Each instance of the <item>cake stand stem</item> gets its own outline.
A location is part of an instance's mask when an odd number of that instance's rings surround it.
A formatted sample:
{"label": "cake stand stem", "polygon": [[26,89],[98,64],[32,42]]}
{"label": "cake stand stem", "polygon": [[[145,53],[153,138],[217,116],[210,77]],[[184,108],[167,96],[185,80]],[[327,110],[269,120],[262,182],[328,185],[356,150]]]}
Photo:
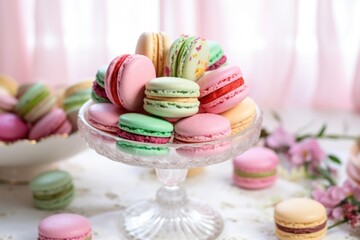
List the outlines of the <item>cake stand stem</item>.
{"label": "cake stand stem", "polygon": [[138,240],[149,239],[169,239],[178,240],[215,239],[219,236],[223,229],[223,221],[220,215],[205,204],[188,198],[186,192],[179,184],[186,179],[187,169],[156,169],[157,178],[165,185],[158,189],[155,201],[145,201],[132,205],[125,209],[122,215],[120,225],[122,235],[127,239],[134,239]]}

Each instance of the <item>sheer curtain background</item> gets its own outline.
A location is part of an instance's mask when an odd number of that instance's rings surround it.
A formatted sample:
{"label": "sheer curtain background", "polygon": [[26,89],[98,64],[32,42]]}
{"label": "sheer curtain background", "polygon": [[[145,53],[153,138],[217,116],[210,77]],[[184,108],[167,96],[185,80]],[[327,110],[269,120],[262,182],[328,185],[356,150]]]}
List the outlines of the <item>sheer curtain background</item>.
{"label": "sheer curtain background", "polygon": [[319,109],[355,109],[360,111],[360,0],[320,0],[316,1],[300,0],[196,0],[184,0],[180,1],[168,0],[73,0],[0,0],[0,72],[11,76],[20,82],[43,81],[55,87],[68,85],[94,76],[99,66],[109,63],[113,57],[123,53],[133,53],[135,48],[138,36],[145,31],[165,31],[173,41],[180,33],[194,34],[217,41],[222,45],[230,63],[239,65],[243,72],[245,78],[251,87],[251,95],[263,108],[278,107],[307,107]]}

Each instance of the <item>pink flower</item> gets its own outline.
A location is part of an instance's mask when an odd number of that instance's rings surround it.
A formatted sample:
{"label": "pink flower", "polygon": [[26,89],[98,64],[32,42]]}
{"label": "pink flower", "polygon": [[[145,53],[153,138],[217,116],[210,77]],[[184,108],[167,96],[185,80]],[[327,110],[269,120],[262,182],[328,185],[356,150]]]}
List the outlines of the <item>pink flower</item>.
{"label": "pink flower", "polygon": [[316,188],[312,193],[313,198],[323,204],[327,209],[331,210],[340,204],[342,200],[344,200],[350,193],[348,189],[342,187],[336,186],[332,186],[325,190],[318,188]]}
{"label": "pink flower", "polygon": [[295,143],[295,137],[284,129],[285,128],[279,127],[273,131],[266,139],[266,146],[276,150],[282,150],[287,151],[287,149]]}
{"label": "pink flower", "polygon": [[290,160],[293,164],[298,166],[303,164],[307,162],[312,164],[316,166],[320,164],[325,158],[326,160],[326,154],[320,146],[317,140],[313,138],[309,138],[301,141],[292,145],[289,151],[290,156]]}
{"label": "pink flower", "polygon": [[330,214],[328,214],[330,219],[334,219],[336,221],[343,220],[344,218],[344,212],[342,207],[337,207],[333,209],[328,213]]}

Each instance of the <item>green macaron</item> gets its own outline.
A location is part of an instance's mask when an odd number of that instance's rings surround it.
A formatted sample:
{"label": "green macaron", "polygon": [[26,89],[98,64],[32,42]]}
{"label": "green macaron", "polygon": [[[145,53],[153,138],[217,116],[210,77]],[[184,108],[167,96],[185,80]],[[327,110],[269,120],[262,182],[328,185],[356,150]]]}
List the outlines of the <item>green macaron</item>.
{"label": "green macaron", "polygon": [[198,112],[200,103],[198,100],[198,96],[200,95],[199,89],[199,85],[193,81],[182,78],[174,77],[161,77],[150,80],[146,85],[144,104],[143,106],[146,111],[154,115],[162,117],[172,118],[176,118],[187,117],[195,114]]}
{"label": "green macaron", "polygon": [[22,118],[29,122],[34,122],[51,110],[56,103],[56,98],[52,94],[49,89],[45,84],[41,83],[37,83],[30,86],[26,91],[20,98],[15,108],[15,110],[18,114]]}
{"label": "green macaron", "polygon": [[165,75],[167,76],[180,77],[188,79],[193,81],[197,81],[205,72],[207,68],[209,60],[209,48],[205,39],[193,36],[181,35],[171,46],[165,62]]}
{"label": "green macaron", "polygon": [[67,114],[75,110],[77,110],[78,111],[85,102],[90,99],[91,95],[91,88],[87,89],[81,90],[65,98],[63,102],[63,106],[64,110]]}
{"label": "green macaron", "polygon": [[169,122],[165,120],[155,117],[142,114],[134,113],[128,113],[120,115],[118,126],[120,130],[117,134],[124,140],[118,140],[117,143],[118,148],[124,152],[139,155],[151,156],[158,155],[163,155],[168,153],[169,149],[165,146],[162,145],[168,142],[172,136],[173,130],[173,125]]}
{"label": "green macaron", "polygon": [[54,170],[45,172],[44,172],[34,177],[30,182],[30,190],[32,191],[34,203],[37,208],[50,210],[62,208],[68,205],[72,200],[74,196],[74,188],[71,176],[67,172],[59,170]]}
{"label": "green macaron", "polygon": [[106,73],[108,66],[109,65],[104,65],[102,66],[98,69],[98,70],[96,74],[96,81],[103,89],[104,87],[104,81]]}

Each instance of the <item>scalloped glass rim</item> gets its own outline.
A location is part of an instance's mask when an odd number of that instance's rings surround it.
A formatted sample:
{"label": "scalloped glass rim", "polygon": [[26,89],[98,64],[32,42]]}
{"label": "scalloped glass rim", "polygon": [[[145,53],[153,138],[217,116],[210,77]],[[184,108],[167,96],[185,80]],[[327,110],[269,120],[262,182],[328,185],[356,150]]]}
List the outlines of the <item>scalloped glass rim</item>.
{"label": "scalloped glass rim", "polygon": [[[87,121],[86,113],[88,108],[93,103],[91,99],[83,105],[79,111],[78,124],[79,130],[81,135],[85,140],[90,148],[94,150],[99,154],[115,161],[134,166],[162,169],[184,169],[196,167],[201,167],[225,161],[245,151],[254,145],[258,141],[261,131],[262,117],[262,113],[258,107],[255,119],[249,127],[238,133],[218,140],[200,143],[172,143],[162,144],[142,143],[125,139],[97,129],[91,126]],[[116,146],[117,141],[128,143],[130,145],[139,145],[150,148],[149,152],[139,152],[139,150],[129,151],[121,150]],[[166,152],[157,152],[153,150],[159,148]]]}
{"label": "scalloped glass rim", "polygon": [[[105,137],[113,139],[117,141],[123,141],[137,144],[146,145],[150,147],[164,147],[177,148],[190,146],[193,147],[198,147],[220,143],[233,140],[234,139],[245,134],[249,131],[262,120],[262,114],[260,109],[256,106],[256,116],[251,125],[245,129],[233,135],[228,136],[223,138],[212,141],[205,142],[199,143],[171,143],[171,142],[164,144],[156,144],[141,142],[134,141],[118,137],[118,136],[97,129],[88,123],[85,114],[86,111],[94,102],[90,99],[83,105],[79,111],[79,119],[89,128]],[[171,141],[174,139],[172,137]]]}
{"label": "scalloped glass rim", "polygon": [[53,134],[46,137],[44,137],[39,140],[22,139],[10,142],[8,142],[0,141],[0,147],[4,147],[14,145],[20,143],[27,143],[33,145],[38,144],[49,139],[50,138],[67,138],[72,135],[77,133],[79,131],[76,131],[69,134]]}

